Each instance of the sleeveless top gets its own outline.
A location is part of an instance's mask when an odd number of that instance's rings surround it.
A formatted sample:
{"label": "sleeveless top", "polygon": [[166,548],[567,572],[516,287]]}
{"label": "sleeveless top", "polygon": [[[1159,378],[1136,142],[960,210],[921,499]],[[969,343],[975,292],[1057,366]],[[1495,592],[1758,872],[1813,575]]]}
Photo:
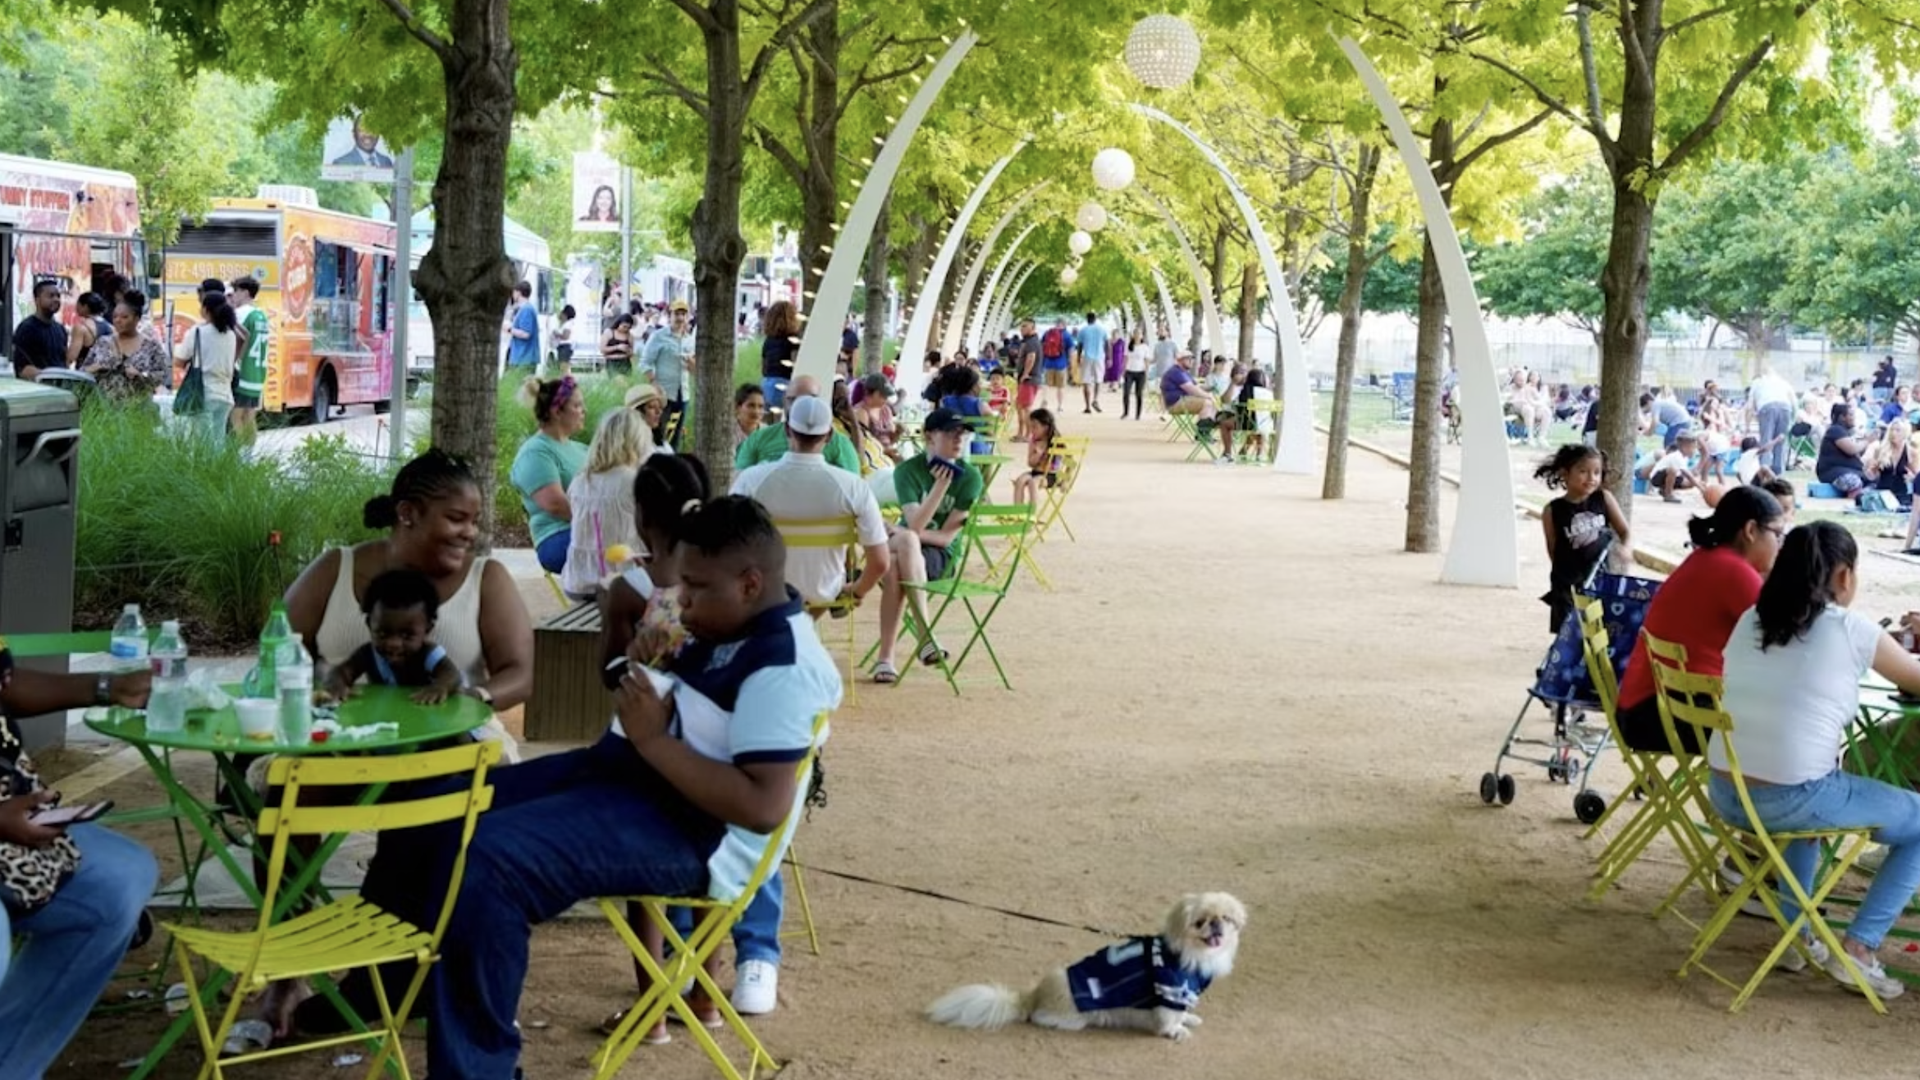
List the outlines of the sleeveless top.
{"label": "sleeveless top", "polygon": [[[442,601],[432,638],[461,670],[470,686],[484,685],[488,677],[479,624],[481,583],[488,557],[475,558],[466,578],[454,595]],[[339,571],[315,639],[321,658],[336,664],[371,641],[359,599],[354,592],[354,548],[339,547]]]}

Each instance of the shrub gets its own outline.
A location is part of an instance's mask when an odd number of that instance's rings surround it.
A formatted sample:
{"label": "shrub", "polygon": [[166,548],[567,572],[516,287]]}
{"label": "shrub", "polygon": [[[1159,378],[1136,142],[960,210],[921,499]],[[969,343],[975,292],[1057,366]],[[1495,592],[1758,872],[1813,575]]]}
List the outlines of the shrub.
{"label": "shrub", "polygon": [[271,603],[312,559],[330,546],[358,542],[374,534],[360,523],[363,503],[389,486],[388,465],[352,449],[341,436],[313,436],[286,457],[245,455],[232,446],[216,447],[174,436],[157,425],[152,413],[91,401],[85,406],[78,493],[75,598],[77,623],[107,621],[126,600],[140,601],[150,621],[175,617],[192,624],[191,637],[207,646],[236,644],[256,637]]}

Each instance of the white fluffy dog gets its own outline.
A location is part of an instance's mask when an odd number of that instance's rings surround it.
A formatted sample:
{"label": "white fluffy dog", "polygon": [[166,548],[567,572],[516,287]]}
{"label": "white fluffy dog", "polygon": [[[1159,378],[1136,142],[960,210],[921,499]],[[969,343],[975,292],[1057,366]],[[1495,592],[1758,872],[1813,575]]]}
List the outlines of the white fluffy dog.
{"label": "white fluffy dog", "polygon": [[1027,994],[999,985],[977,984],[957,988],[930,1005],[928,1016],[937,1023],[967,1029],[995,1030],[1020,1021],[1061,1030],[1079,1030],[1089,1027],[1122,1027],[1151,1032],[1176,1041],[1184,1040],[1201,1020],[1192,1010],[1211,981],[1230,973],[1246,914],[1243,904],[1226,893],[1187,894],[1168,913],[1160,936],[1132,938],[1102,950],[1069,967],[1053,969]]}

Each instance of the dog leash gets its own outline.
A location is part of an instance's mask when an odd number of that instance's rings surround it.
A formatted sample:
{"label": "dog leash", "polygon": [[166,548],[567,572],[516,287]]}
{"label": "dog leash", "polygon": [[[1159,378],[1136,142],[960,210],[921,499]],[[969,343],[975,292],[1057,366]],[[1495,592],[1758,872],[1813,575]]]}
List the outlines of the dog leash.
{"label": "dog leash", "polygon": [[1087,932],[1109,938],[1124,939],[1135,935],[1083,924],[1078,924],[954,896],[929,889],[885,881],[837,870],[795,863],[796,867],[808,873],[821,874],[845,880],[893,890],[992,912],[1046,925]]}

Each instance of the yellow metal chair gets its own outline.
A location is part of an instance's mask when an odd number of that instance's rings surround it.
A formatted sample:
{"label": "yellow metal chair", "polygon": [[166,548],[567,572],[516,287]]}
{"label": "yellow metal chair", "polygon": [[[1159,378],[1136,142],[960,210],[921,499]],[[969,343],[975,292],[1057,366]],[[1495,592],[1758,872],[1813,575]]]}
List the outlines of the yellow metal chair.
{"label": "yellow metal chair", "polygon": [[[958,563],[940,580],[905,584],[905,588],[922,593],[930,609],[925,627],[916,624],[909,605],[906,626],[914,632],[918,653],[934,643],[936,630],[949,609],[958,605],[966,614],[972,627],[965,645],[950,659],[943,653],[937,665],[957,696],[960,692],[957,674],[977,644],[984,649],[1004,689],[1012,687],[987,633],[991,619],[1004,600],[1022,563],[1028,560],[1034,507],[1026,504],[976,504],[972,508],[954,547],[959,553]],[[977,557],[990,564],[984,581],[968,580],[971,561]],[[1006,546],[996,562],[988,545],[1004,539]],[[901,670],[899,682],[904,682],[912,668]]]}
{"label": "yellow metal chair", "polygon": [[[847,552],[847,576],[851,583],[861,556],[856,517],[850,514],[830,518],[776,520],[775,525],[789,549],[841,549]],[[857,705],[858,661],[855,615],[859,605],[851,598],[841,597],[828,601],[805,603],[806,612],[816,617],[826,616],[837,620],[845,629],[848,665],[845,683],[847,705]]]}
{"label": "yellow metal chair", "polygon": [[[1683,739],[1665,695],[1659,692],[1656,676],[1655,701],[1668,745],[1668,761],[1660,763],[1656,779],[1661,782],[1668,804],[1669,831],[1686,866],[1686,872],[1652,913],[1656,919],[1670,912],[1697,932],[1703,927],[1678,907],[1679,902],[1696,887],[1716,910],[1724,895],[1719,872],[1725,852],[1721,836],[1702,818],[1696,818],[1697,798],[1704,799],[1708,768],[1697,739]],[[1651,672],[1686,672],[1688,656],[1685,646],[1642,632]]]}
{"label": "yellow metal chair", "polygon": [[1044,541],[1050,528],[1057,524],[1066,531],[1069,539],[1078,542],[1064,514],[1065,503],[1073,491],[1090,449],[1090,436],[1061,436],[1054,438],[1049,454],[1059,461],[1054,485],[1041,489],[1033,527],[1034,536],[1037,541]]}
{"label": "yellow metal chair", "polygon": [[[1798,949],[1809,963],[1813,960],[1802,935],[1810,931],[1844,966],[1871,1007],[1883,1015],[1887,1009],[1827,923],[1817,915],[1819,906],[1852,868],[1869,841],[1872,828],[1770,832],[1755,811],[1733,739],[1734,723],[1721,707],[1722,679],[1694,674],[1667,664],[1655,664],[1652,669],[1665,723],[1677,744],[1677,724],[1686,724],[1700,734],[1702,746],[1710,736],[1719,739],[1727,761],[1727,771],[1749,826],[1737,827],[1718,813],[1707,793],[1704,779],[1689,773],[1684,790],[1693,807],[1721,839],[1741,878],[1696,937],[1691,952],[1677,973],[1682,978],[1697,969],[1736,992],[1729,1011],[1739,1011],[1788,949]],[[1779,940],[1743,984],[1709,967],[1703,958],[1747,902],[1757,898],[1782,931]],[[1796,877],[1784,859],[1782,846],[1801,841],[1828,844],[1832,851],[1810,893]],[[1764,887],[1770,877],[1786,890],[1798,912],[1791,920],[1785,915],[1775,889]]]}
{"label": "yellow metal chair", "polygon": [[[410,1076],[400,1035],[439,947],[456,899],[476,821],[493,799],[486,773],[500,758],[500,743],[485,739],[459,747],[407,755],[330,758],[279,757],[269,767],[267,783],[282,790],[281,803],[262,812],[256,827],[259,837],[273,840],[259,920],[252,931],[224,932],[176,924],[166,926],[180,948],[183,977],[206,1060],[200,1076],[219,1079],[231,1067],[310,1050],[368,1041],[378,1046],[367,1075],[376,1076],[391,1062],[403,1079]],[[432,929],[418,928],[353,895],[299,916],[274,922],[291,837],[409,828],[457,820],[463,823],[447,894]],[[249,995],[275,981],[367,968],[381,1013],[376,1028],[222,1058],[221,1050]],[[302,804],[302,794],[318,789],[360,788],[454,776],[468,778],[466,786],[445,794],[351,806]],[[192,960],[197,956],[234,975],[233,992],[217,1023],[211,1022]],[[392,1008],[377,966],[411,959],[419,965],[397,1008]]]}
{"label": "yellow metal chair", "polygon": [[1235,458],[1246,460],[1247,448],[1256,432],[1259,419],[1263,414],[1272,416],[1274,430],[1267,434],[1263,454],[1266,463],[1271,464],[1277,457],[1278,435],[1284,402],[1279,400],[1250,400],[1245,403],[1247,414],[1253,422],[1245,429],[1235,429]]}
{"label": "yellow metal chair", "polygon": [[790,842],[783,866],[791,883],[799,904],[802,925],[798,930],[782,931],[782,938],[803,937],[807,940],[810,952],[815,956],[821,955],[821,948],[805,884],[804,866],[799,860],[796,844]]}
{"label": "yellow metal chair", "polygon": [[[740,895],[730,900],[695,897],[650,896],[601,898],[597,904],[649,977],[649,984],[594,1058],[596,1080],[613,1080],[644,1038],[672,1009],[726,1080],[749,1080],[764,1068],[769,1074],[780,1067],[705,970],[706,962],[725,939],[769,875],[779,866],[802,816],[813,765],[827,731],[828,715],[822,712],[814,721],[812,748],[796,767],[797,792],[794,803],[780,826],[769,835],[767,846]],[[678,988],[697,981],[719,1012],[724,1023],[747,1049],[748,1065],[743,1073],[691,1010]],[[656,962],[625,915],[628,902],[638,903],[661,931],[668,956]],[[666,915],[669,908],[688,908],[694,913],[695,927],[683,939]]]}

